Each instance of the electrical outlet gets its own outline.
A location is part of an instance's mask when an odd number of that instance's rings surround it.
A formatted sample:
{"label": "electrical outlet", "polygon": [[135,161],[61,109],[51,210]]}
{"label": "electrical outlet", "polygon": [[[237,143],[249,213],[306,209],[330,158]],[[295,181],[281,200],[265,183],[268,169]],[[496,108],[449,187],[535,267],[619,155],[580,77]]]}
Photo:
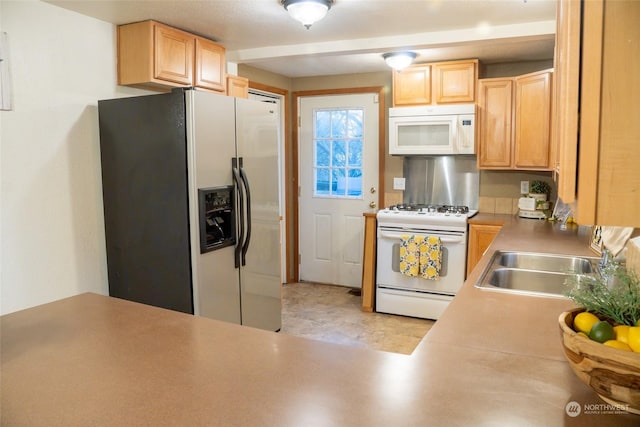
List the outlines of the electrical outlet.
{"label": "electrical outlet", "polygon": [[405,178],[399,177],[401,178],[395,177],[394,176],[393,183],[393,189],[396,190],[405,190]]}
{"label": "electrical outlet", "polygon": [[523,194],[528,194],[529,192],[529,181],[521,181],[520,185],[521,187],[520,193]]}

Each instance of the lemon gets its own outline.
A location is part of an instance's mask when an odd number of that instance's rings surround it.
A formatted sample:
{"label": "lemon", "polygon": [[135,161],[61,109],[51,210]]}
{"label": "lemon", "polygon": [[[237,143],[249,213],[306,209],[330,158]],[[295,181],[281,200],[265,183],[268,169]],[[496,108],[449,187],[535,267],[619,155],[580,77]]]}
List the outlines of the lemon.
{"label": "lemon", "polygon": [[634,352],[640,352],[640,326],[636,326],[634,327],[630,327],[628,331],[628,344]]}
{"label": "lemon", "polygon": [[600,319],[592,313],[586,312],[581,312],[574,318],[573,325],[575,330],[579,332],[583,332],[588,335],[593,325],[600,321]]}
{"label": "lemon", "polygon": [[577,335],[580,336],[584,337],[588,339],[588,335],[586,333],[582,332],[578,332]]}
{"label": "lemon", "polygon": [[614,326],[614,335],[615,339],[624,343],[628,343],[628,334],[630,326],[626,325],[617,325],[619,326]]}
{"label": "lemon", "polygon": [[[612,325],[605,321],[599,321],[593,325],[589,333],[589,338],[593,340],[598,342],[603,343],[614,338],[614,330]],[[638,344],[640,344],[640,335],[639,340]]]}
{"label": "lemon", "polygon": [[629,346],[629,345],[623,342],[615,340],[608,340],[603,343],[604,345],[626,351],[632,351],[632,350]]}

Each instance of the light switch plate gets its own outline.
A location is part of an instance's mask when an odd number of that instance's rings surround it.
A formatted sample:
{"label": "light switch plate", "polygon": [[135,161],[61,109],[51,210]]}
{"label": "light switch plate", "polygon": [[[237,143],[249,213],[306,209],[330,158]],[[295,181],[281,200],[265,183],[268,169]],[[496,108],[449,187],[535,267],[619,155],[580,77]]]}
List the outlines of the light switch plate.
{"label": "light switch plate", "polygon": [[396,190],[405,190],[405,178],[400,177],[394,177],[393,182],[393,189]]}
{"label": "light switch plate", "polygon": [[529,181],[521,181],[520,185],[521,187],[520,193],[523,194],[528,194],[529,192]]}

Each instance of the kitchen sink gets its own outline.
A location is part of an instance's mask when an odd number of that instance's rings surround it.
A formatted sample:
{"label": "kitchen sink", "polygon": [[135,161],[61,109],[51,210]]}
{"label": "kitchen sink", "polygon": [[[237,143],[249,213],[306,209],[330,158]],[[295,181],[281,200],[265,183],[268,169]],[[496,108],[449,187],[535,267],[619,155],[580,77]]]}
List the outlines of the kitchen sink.
{"label": "kitchen sink", "polygon": [[[500,266],[519,269],[547,271],[561,273],[591,273],[595,271],[594,259],[581,257],[520,252],[504,252],[498,251],[497,261]],[[596,265],[598,259],[595,260]]]}
{"label": "kitchen sink", "polygon": [[567,290],[566,280],[572,277],[578,281],[583,277],[598,274],[597,264],[600,258],[590,257],[580,257],[539,253],[517,252],[496,251],[492,257],[491,261],[475,286],[484,289],[540,296],[563,297]]}
{"label": "kitchen sink", "polygon": [[501,268],[493,271],[489,277],[488,284],[500,289],[506,290],[556,295],[563,295],[566,290],[565,280],[569,277],[567,274],[554,272],[516,269],[510,268]]}

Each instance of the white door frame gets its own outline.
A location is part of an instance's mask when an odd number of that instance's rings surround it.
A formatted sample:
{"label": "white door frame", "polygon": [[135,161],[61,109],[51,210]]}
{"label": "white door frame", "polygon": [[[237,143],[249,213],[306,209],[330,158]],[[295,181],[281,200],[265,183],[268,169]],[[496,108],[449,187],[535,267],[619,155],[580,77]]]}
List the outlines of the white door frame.
{"label": "white door frame", "polygon": [[370,93],[378,96],[378,132],[379,144],[378,167],[378,198],[377,205],[379,208],[383,206],[385,189],[384,184],[384,161],[386,154],[385,144],[386,138],[386,112],[384,98],[384,86],[378,86],[376,87],[348,88],[342,89],[317,90],[293,92],[293,114],[292,114],[294,125],[292,126],[293,136],[292,144],[293,148],[293,179],[290,185],[290,191],[294,192],[293,203],[293,252],[295,259],[291,260],[294,264],[294,281],[299,281],[299,209],[298,204],[299,184],[299,127],[300,123],[299,114],[299,100],[301,97],[357,94]]}

